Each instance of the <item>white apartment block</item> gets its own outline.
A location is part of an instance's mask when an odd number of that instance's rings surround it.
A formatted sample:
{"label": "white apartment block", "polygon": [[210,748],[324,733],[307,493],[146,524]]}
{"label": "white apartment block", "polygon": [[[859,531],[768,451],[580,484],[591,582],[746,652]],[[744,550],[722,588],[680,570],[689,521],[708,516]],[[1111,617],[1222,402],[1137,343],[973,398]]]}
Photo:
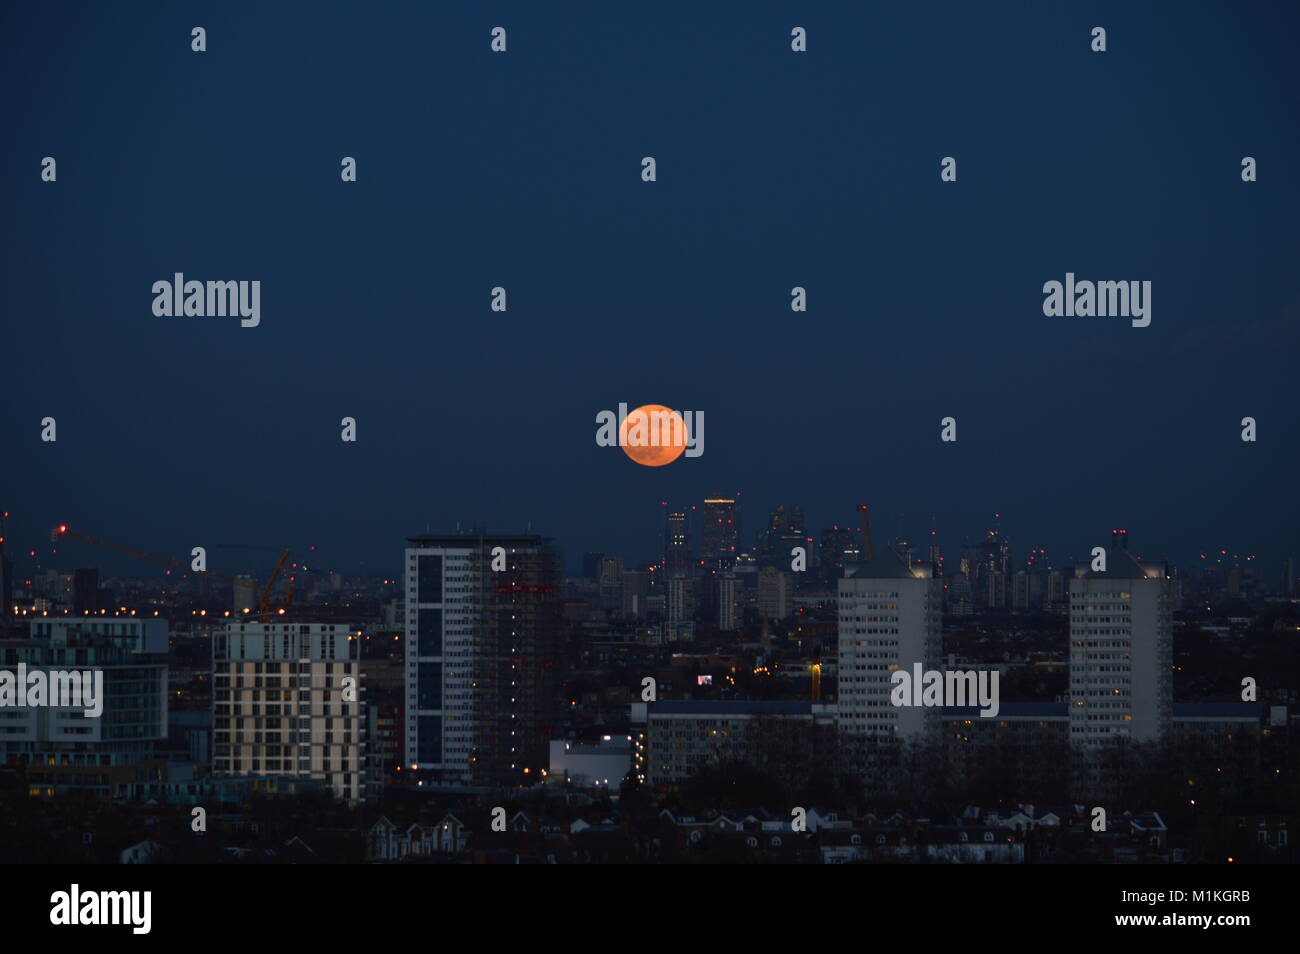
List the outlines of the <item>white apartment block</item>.
{"label": "white apartment block", "polygon": [[556,723],[555,683],[560,630],[555,553],[549,539],[533,534],[474,533],[431,534],[410,538],[406,554],[406,770],[427,775],[433,783],[451,785],[517,784],[534,781],[547,764],[545,739]]}
{"label": "white apartment block", "polygon": [[362,737],[359,630],[347,624],[289,623],[232,623],[213,636],[214,701],[213,736],[213,770],[216,775],[239,776],[285,775],[306,776],[327,781],[337,797],[352,804],[363,797],[364,754]]}
{"label": "white apartment block", "polygon": [[1172,614],[1176,599],[1176,581],[1169,579],[1164,563],[1140,563],[1123,549],[1110,549],[1107,571],[1095,572],[1082,563],[1070,583],[1070,667],[1069,722],[1071,745],[1090,750],[1117,739],[1151,743],[1164,737],[1172,718]]}
{"label": "white apartment block", "polygon": [[933,578],[929,564],[909,566],[889,548],[870,561],[849,566],[838,587],[838,727],[842,736],[884,739],[922,739],[937,723],[936,708],[894,706],[891,702],[891,673],[899,668],[910,671],[918,661],[927,669],[938,669],[941,653],[942,580]]}
{"label": "white apartment block", "polygon": [[472,780],[475,737],[474,686],[476,671],[475,647],[480,614],[483,556],[482,544],[473,536],[415,538],[421,542],[406,549],[406,618],[405,622],[406,716],[405,764],[412,770],[433,773],[440,781],[469,784]]}

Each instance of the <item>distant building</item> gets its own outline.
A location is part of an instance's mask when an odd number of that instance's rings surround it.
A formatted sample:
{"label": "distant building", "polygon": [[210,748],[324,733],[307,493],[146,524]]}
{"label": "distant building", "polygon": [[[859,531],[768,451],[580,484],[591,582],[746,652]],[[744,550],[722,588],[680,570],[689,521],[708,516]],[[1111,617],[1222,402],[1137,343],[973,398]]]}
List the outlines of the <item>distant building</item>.
{"label": "distant building", "polygon": [[[1026,751],[1036,742],[1044,741],[1065,746],[1071,741],[1071,704],[1066,702],[1002,702],[997,718],[982,718],[978,706],[944,707],[941,711],[942,734],[950,764],[957,771],[980,764],[979,746],[996,741],[1013,741],[1019,750]],[[1252,749],[1241,744],[1242,737],[1253,735],[1263,739],[1277,737],[1282,746],[1288,729],[1288,708],[1258,703],[1174,703],[1169,727],[1175,740],[1186,746],[1194,745],[1207,761],[1217,764],[1233,757],[1234,752],[1245,758],[1257,757]]]}
{"label": "distant building", "polygon": [[258,609],[258,586],[252,577],[247,575],[236,576],[233,586],[233,613],[241,614],[246,610]]}
{"label": "distant building", "polygon": [[723,572],[718,574],[715,580],[717,591],[718,626],[721,631],[737,631],[741,626],[741,590],[739,577],[734,572]]}
{"label": "distant building", "polygon": [[728,569],[733,565],[740,547],[740,515],[737,501],[731,498],[717,497],[704,500],[701,512],[701,531],[702,547],[701,556],[705,570]]}
{"label": "distant building", "polygon": [[696,604],[695,579],[682,572],[670,573],[666,581],[666,599],[664,627],[664,638],[669,641],[680,640],[688,640],[693,637],[694,627],[693,623]]}
{"label": "distant building", "polygon": [[768,526],[758,535],[757,545],[760,561],[766,565],[776,565],[783,564],[788,567],[791,556],[791,550],[795,547],[807,547],[809,542],[806,533],[805,523],[801,506],[796,504],[782,504],[770,510]]}
{"label": "distant building", "polygon": [[[785,750],[797,751],[800,759],[816,760],[819,755],[825,755],[834,729],[834,707],[807,702],[777,701],[673,701],[632,703],[634,769],[642,782],[654,786],[678,782],[688,777],[699,765],[729,761],[759,762]],[[795,759],[789,764],[797,773],[800,763]]]}
{"label": "distant building", "polygon": [[551,740],[548,782],[570,781],[579,787],[618,790],[623,779],[632,767],[632,739],[626,735],[605,736],[598,743],[583,743],[560,740]]}
{"label": "distant building", "polygon": [[937,578],[941,578],[945,576],[944,569],[944,561],[942,545],[937,541],[937,531],[931,531],[931,541],[928,548],[928,552],[927,556],[932,568],[932,574]]}
{"label": "distant building", "polygon": [[860,549],[855,532],[849,528],[835,525],[822,530],[818,550],[821,573],[826,580],[840,577],[846,561],[859,559]]}
{"label": "distant building", "polygon": [[101,609],[99,589],[99,570],[95,568],[76,569],[73,580],[73,613],[79,615],[90,613],[97,613]]}
{"label": "distant building", "polygon": [[607,556],[602,557],[599,585],[600,603],[605,612],[612,615],[621,614],[623,603],[623,588],[624,566],[623,557]]}
{"label": "distant building", "polygon": [[1063,570],[1053,569],[1047,572],[1047,593],[1044,608],[1055,613],[1064,613],[1068,611],[1069,599],[1069,585],[1070,575]]}
{"label": "distant building", "polygon": [[45,597],[47,603],[38,605],[42,609],[47,609],[57,605],[72,607],[74,600],[74,593],[73,576],[51,569],[47,569],[42,577],[38,577],[36,581],[36,593]]}
{"label": "distant building", "polygon": [[791,601],[792,578],[790,574],[771,566],[759,569],[757,587],[757,601],[760,614],[763,619],[774,620],[784,620],[792,612]]}
{"label": "distant building", "polygon": [[1008,604],[1008,591],[1011,575],[1011,555],[1009,543],[999,530],[988,530],[984,539],[976,544],[967,544],[962,547],[959,570],[965,575],[970,587],[970,596],[973,609],[979,611],[1005,609]]}
{"label": "distant building", "polygon": [[913,545],[908,541],[904,539],[897,539],[892,542],[891,546],[903,562],[905,566],[912,567],[913,559]]}
{"label": "distant building", "polygon": [[1043,610],[1048,598],[1049,586],[1049,571],[1045,566],[1041,568],[1016,570],[1012,582],[1012,608],[1024,612]]}
{"label": "distant building", "polygon": [[[400,781],[405,755],[405,739],[406,727],[405,712],[406,686],[404,661],[390,658],[366,658],[361,661],[362,684],[365,689],[363,704],[364,708],[366,753],[372,790],[368,797],[378,797],[384,784]],[[385,632],[375,634],[384,640],[392,640],[395,634]]]}
{"label": "distant building", "polygon": [[623,575],[622,600],[622,615],[627,619],[639,619],[647,616],[650,579],[650,574],[645,571],[625,571]]}
{"label": "distant building", "polygon": [[172,708],[168,716],[168,741],[169,759],[201,766],[206,770],[212,763],[212,711],[208,709],[183,710]]}
{"label": "distant building", "polygon": [[664,574],[693,571],[695,566],[687,515],[685,512],[669,512],[665,518],[664,539],[664,549],[662,567]]}

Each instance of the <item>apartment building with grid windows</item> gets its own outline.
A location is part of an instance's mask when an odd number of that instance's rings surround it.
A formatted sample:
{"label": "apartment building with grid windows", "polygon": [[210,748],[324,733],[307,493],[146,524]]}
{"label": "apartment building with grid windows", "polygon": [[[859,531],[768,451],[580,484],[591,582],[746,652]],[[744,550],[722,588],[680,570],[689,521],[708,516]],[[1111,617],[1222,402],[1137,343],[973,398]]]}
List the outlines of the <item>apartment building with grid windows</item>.
{"label": "apartment building with grid windows", "polygon": [[838,583],[838,727],[843,736],[856,739],[923,740],[937,727],[937,714],[934,708],[892,705],[891,674],[899,668],[910,671],[915,663],[921,663],[926,670],[937,669],[941,653],[942,580],[933,578],[929,563],[911,565],[889,547],[870,560],[850,565]]}
{"label": "apartment building with grid windows", "polygon": [[557,692],[561,646],[558,557],[549,539],[536,534],[455,533],[411,537],[406,552],[406,770],[439,785],[486,786],[527,784],[539,778],[549,759],[548,745],[559,717]]}
{"label": "apartment building with grid windows", "polygon": [[285,623],[232,623],[213,635],[213,773],[219,776],[303,776],[326,781],[337,798],[353,804],[365,796],[365,758],[363,736],[359,628],[347,624]]}
{"label": "apartment building with grid windows", "polygon": [[1177,600],[1176,584],[1164,563],[1137,560],[1122,545],[1110,549],[1105,570],[1095,572],[1087,562],[1079,564],[1070,583],[1070,653],[1069,728],[1072,747],[1093,750],[1113,741],[1153,742],[1162,740],[1170,727],[1173,707],[1172,664],[1172,616]]}

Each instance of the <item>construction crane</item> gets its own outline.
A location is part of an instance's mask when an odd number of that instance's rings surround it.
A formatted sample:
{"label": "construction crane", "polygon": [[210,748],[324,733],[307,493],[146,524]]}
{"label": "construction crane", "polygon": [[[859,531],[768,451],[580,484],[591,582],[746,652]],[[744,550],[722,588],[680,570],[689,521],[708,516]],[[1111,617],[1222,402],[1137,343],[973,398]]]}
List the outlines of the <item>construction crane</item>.
{"label": "construction crane", "polygon": [[[270,615],[270,591],[283,572],[290,554],[289,550],[284,548],[273,571],[259,593],[258,598],[259,615]],[[264,546],[225,544],[215,544],[214,548],[230,549],[267,550],[273,551],[278,548]],[[292,603],[293,595],[292,577],[286,577],[286,591],[281,603],[280,609],[286,609]]]}
{"label": "construction crane", "polygon": [[[182,560],[153,553],[139,548],[110,541],[90,535],[61,524],[51,531],[51,541],[56,542],[65,539],[72,539],[140,560],[180,571],[214,579],[232,585],[240,582],[238,577],[212,570],[195,571],[190,564]],[[270,599],[271,589],[281,574],[289,556],[289,551],[284,549],[273,572],[258,594],[256,614],[258,618],[283,615],[292,600],[292,586],[280,606],[272,606]]]}

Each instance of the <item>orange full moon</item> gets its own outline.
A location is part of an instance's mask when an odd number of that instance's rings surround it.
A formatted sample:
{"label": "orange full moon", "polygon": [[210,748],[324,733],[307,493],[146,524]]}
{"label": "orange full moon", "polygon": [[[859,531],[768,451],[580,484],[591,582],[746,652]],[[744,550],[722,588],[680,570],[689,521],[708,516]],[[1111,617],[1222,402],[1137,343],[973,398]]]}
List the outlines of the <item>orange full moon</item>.
{"label": "orange full moon", "polygon": [[[620,429],[620,445],[630,459],[645,466],[655,467],[667,465],[682,455],[686,445],[686,434],[684,422],[679,413],[662,405],[644,405],[629,412]],[[629,439],[629,435],[638,439],[635,444]]]}

